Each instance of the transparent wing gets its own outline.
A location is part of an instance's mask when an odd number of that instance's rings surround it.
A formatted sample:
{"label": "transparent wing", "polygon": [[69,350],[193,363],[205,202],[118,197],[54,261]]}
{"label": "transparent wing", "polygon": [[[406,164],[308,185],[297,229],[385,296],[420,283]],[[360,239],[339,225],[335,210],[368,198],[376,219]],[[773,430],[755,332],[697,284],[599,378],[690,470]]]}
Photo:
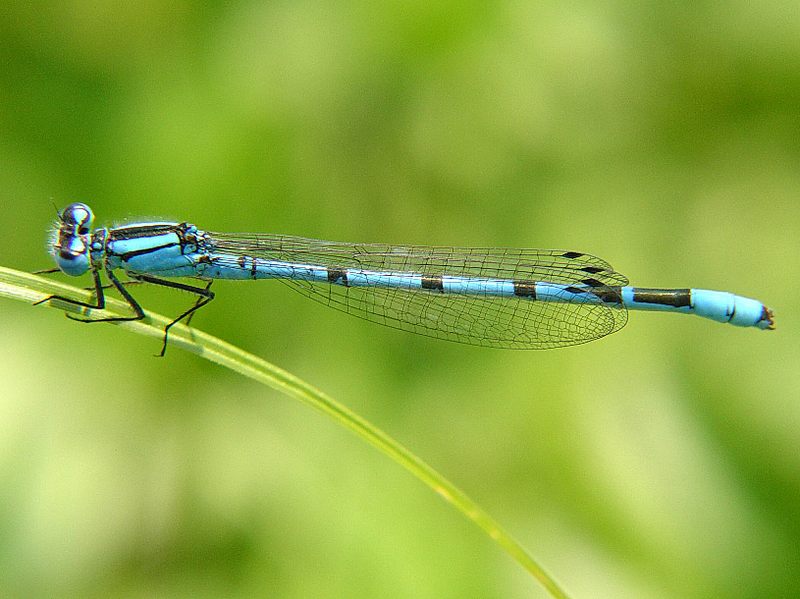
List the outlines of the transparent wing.
{"label": "transparent wing", "polygon": [[557,250],[428,246],[400,246],[333,242],[280,235],[210,233],[216,251],[224,254],[249,256],[292,263],[311,264],[333,269],[357,269],[439,275],[495,278],[534,282],[544,281],[587,288],[608,298],[605,304],[578,302],[545,302],[516,297],[481,296],[440,293],[434,290],[414,290],[379,287],[352,287],[292,279],[279,280],[310,298],[358,317],[387,326],[442,339],[483,346],[523,349],[544,349],[585,343],[619,330],[627,322],[627,314],[618,300],[620,286],[627,285],[627,279],[603,260],[587,254]]}

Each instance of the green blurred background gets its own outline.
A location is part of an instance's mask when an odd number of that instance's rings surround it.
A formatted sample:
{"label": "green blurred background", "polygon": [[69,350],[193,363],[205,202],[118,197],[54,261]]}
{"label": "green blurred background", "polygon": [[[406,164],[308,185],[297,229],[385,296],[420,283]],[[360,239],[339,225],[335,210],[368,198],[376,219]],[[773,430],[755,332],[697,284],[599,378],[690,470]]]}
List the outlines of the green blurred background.
{"label": "green blurred background", "polygon": [[[800,277],[800,13],[791,2],[747,3],[307,2],[5,2],[0,13],[0,264],[29,271],[50,266],[44,242],[57,205],[87,201],[103,225],[143,217],[189,219],[212,230],[253,230],[351,241],[552,247],[586,251],[606,258],[638,285],[721,288],[763,300],[777,315],[776,332],[738,329],[695,318],[635,313],[624,331],[587,346],[544,352],[495,351],[439,342],[373,325],[310,302],[277,283],[218,283],[218,298],[193,324],[303,376],[378,425],[444,473],[500,520],[577,597],[787,597],[800,595],[800,391],[797,282]],[[5,301],[0,311],[0,595],[87,597],[537,597],[545,594],[504,552],[405,471],[324,417],[254,383],[175,349],[157,360],[158,342],[106,325],[82,327],[51,311]],[[145,306],[172,315],[192,301],[184,295],[136,288]]]}

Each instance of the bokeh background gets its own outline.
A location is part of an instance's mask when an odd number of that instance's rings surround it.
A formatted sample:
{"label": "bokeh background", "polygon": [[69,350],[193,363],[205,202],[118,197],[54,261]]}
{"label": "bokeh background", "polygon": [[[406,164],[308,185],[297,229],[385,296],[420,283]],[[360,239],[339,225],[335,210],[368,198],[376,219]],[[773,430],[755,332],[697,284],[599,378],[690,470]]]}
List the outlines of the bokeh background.
{"label": "bokeh background", "polygon": [[[800,11],[789,3],[395,2],[4,2],[0,19],[0,263],[30,271],[50,266],[44,239],[58,206],[85,200],[103,225],[144,217],[186,218],[212,230],[253,230],[351,241],[552,247],[585,251],[605,257],[640,286],[719,288],[758,298],[776,310],[777,332],[745,330],[688,317],[635,313],[624,331],[590,345],[547,352],[494,351],[436,341],[369,324],[310,302],[278,283],[225,283],[193,324],[292,371],[368,418],[444,473],[502,522],[577,597],[787,597],[800,595],[800,387],[797,283],[800,275]],[[105,325],[80,326],[52,311],[6,301],[0,308],[0,593],[9,597],[539,597],[545,594],[507,555],[418,481],[330,420],[287,398],[176,349],[157,360],[158,342]],[[174,314],[192,300],[181,294],[136,288],[145,307]]]}

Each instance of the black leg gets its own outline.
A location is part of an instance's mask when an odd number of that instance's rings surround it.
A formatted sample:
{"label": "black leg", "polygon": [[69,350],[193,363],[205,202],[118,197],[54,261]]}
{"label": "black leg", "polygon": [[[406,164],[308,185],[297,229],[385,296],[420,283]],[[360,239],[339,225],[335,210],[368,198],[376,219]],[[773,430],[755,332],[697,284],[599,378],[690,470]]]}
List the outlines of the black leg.
{"label": "black leg", "polygon": [[[139,285],[144,283],[144,281],[134,280],[128,280],[124,281],[120,281],[120,284],[127,288],[128,286],[135,285]],[[102,288],[104,291],[116,287],[109,283],[108,285],[103,285]],[[92,287],[85,287],[84,290],[92,291],[96,288]]]}
{"label": "black leg", "polygon": [[176,282],[141,274],[134,275],[130,275],[136,280],[139,281],[181,290],[196,294],[199,297],[193,306],[165,326],[164,333],[164,338],[161,352],[157,356],[162,357],[165,355],[168,339],[169,330],[171,327],[187,317],[191,318],[194,313],[214,299],[215,295],[210,290],[211,282],[208,283],[205,288],[196,287]]}
{"label": "black leg", "polygon": [[[88,319],[76,318],[66,313],[67,318],[81,322],[115,322],[134,321],[143,319],[145,315],[144,311],[140,305],[125,288],[121,281],[115,276],[111,270],[106,269],[106,274],[113,285],[117,289],[128,304],[135,313],[135,316],[125,317],[114,317],[95,319]],[[95,286],[98,307],[101,309],[105,307],[104,286],[101,284],[98,272],[94,270]]]}
{"label": "black leg", "polygon": [[[197,309],[202,306],[199,305],[203,300],[205,296],[199,296],[195,306],[193,310],[189,314],[185,322],[186,326],[190,326],[190,323],[196,313]],[[204,289],[206,293],[210,293],[210,288],[213,282],[213,279],[208,281],[208,282]]]}
{"label": "black leg", "polygon": [[[117,288],[136,314],[135,316],[127,317],[115,317],[95,319],[90,319],[78,318],[66,313],[67,318],[81,322],[107,322],[139,320],[144,318],[144,313],[141,307],[129,293],[124,288],[117,278],[113,274],[110,270],[106,270],[107,275],[116,288]],[[94,283],[95,299],[95,303],[84,302],[63,296],[57,295],[53,295],[34,303],[36,305],[53,300],[59,300],[69,304],[88,308],[96,310],[101,310],[105,308],[105,297],[98,269],[92,268],[92,274]]]}
{"label": "black leg", "polygon": [[[30,274],[37,274],[37,275],[58,273],[63,272],[58,268],[52,268],[50,269],[46,269],[34,271]],[[126,285],[142,284],[142,281],[128,281],[122,282],[121,280],[121,284]],[[111,289],[114,285],[109,284],[107,285],[102,285],[103,290]],[[92,287],[84,287],[83,289],[88,291],[92,291],[96,289],[93,285]],[[70,299],[69,303],[73,303]],[[47,301],[46,299],[41,301]]]}
{"label": "black leg", "polygon": [[[92,272],[94,284],[93,289],[95,293],[95,303],[84,302],[59,295],[53,295],[34,303],[36,305],[53,300],[59,300],[69,304],[89,308],[95,310],[101,310],[105,308],[105,299],[104,290],[114,286],[135,313],[132,317],[114,317],[95,319],[78,318],[67,313],[68,318],[81,322],[113,322],[141,320],[145,317],[145,313],[141,306],[126,289],[125,285],[148,283],[191,292],[199,297],[193,306],[165,326],[164,337],[162,348],[158,356],[164,357],[168,340],[169,328],[188,317],[187,325],[194,313],[214,299],[214,293],[209,290],[213,281],[209,281],[204,288],[187,285],[146,275],[139,275],[131,274],[132,281],[121,282],[110,269],[104,269],[112,285],[103,285],[100,278],[99,270],[93,267]],[[40,271],[41,273],[52,272],[58,272],[58,268],[51,271]]]}
{"label": "black leg", "polygon": [[[33,305],[38,305],[53,300],[60,300],[72,305],[74,305],[96,309],[103,309],[105,304],[105,300],[103,292],[103,287],[101,283],[98,271],[93,268],[92,272],[94,284],[95,296],[95,304],[88,303],[58,295],[53,295],[34,303]],[[39,271],[42,272],[49,272],[47,271]]]}

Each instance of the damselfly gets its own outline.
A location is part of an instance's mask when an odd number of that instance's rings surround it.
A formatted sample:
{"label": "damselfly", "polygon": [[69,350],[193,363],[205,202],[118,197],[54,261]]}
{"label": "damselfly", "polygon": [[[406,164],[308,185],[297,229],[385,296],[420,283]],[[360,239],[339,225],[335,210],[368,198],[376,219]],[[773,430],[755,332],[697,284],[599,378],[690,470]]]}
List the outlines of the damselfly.
{"label": "damselfly", "polygon": [[[729,293],[699,289],[655,289],[628,286],[628,280],[602,259],[580,252],[558,250],[385,245],[335,242],[272,234],[209,232],[187,222],[143,222],[93,229],[93,213],[85,203],[72,203],[60,214],[49,245],[59,270],[76,277],[91,271],[94,282],[94,304],[54,295],[41,302],[56,299],[86,308],[103,309],[105,302],[101,271],[132,308],[132,316],[82,320],[93,323],[144,319],[145,311],[125,286],[131,281],[148,283],[190,292],[198,297],[195,303],[166,326],[161,354],[165,353],[170,327],[188,317],[215,298],[210,286],[215,279],[247,280],[276,279],[315,300],[348,313],[384,325],[445,340],[490,347],[518,349],[547,349],[590,342],[621,329],[627,321],[627,310],[651,310],[692,314],[739,326],[774,329],[772,312],[758,301]],[[206,285],[193,285],[172,280],[185,277],[203,280]],[[122,269],[130,281],[121,281],[114,272]]]}

